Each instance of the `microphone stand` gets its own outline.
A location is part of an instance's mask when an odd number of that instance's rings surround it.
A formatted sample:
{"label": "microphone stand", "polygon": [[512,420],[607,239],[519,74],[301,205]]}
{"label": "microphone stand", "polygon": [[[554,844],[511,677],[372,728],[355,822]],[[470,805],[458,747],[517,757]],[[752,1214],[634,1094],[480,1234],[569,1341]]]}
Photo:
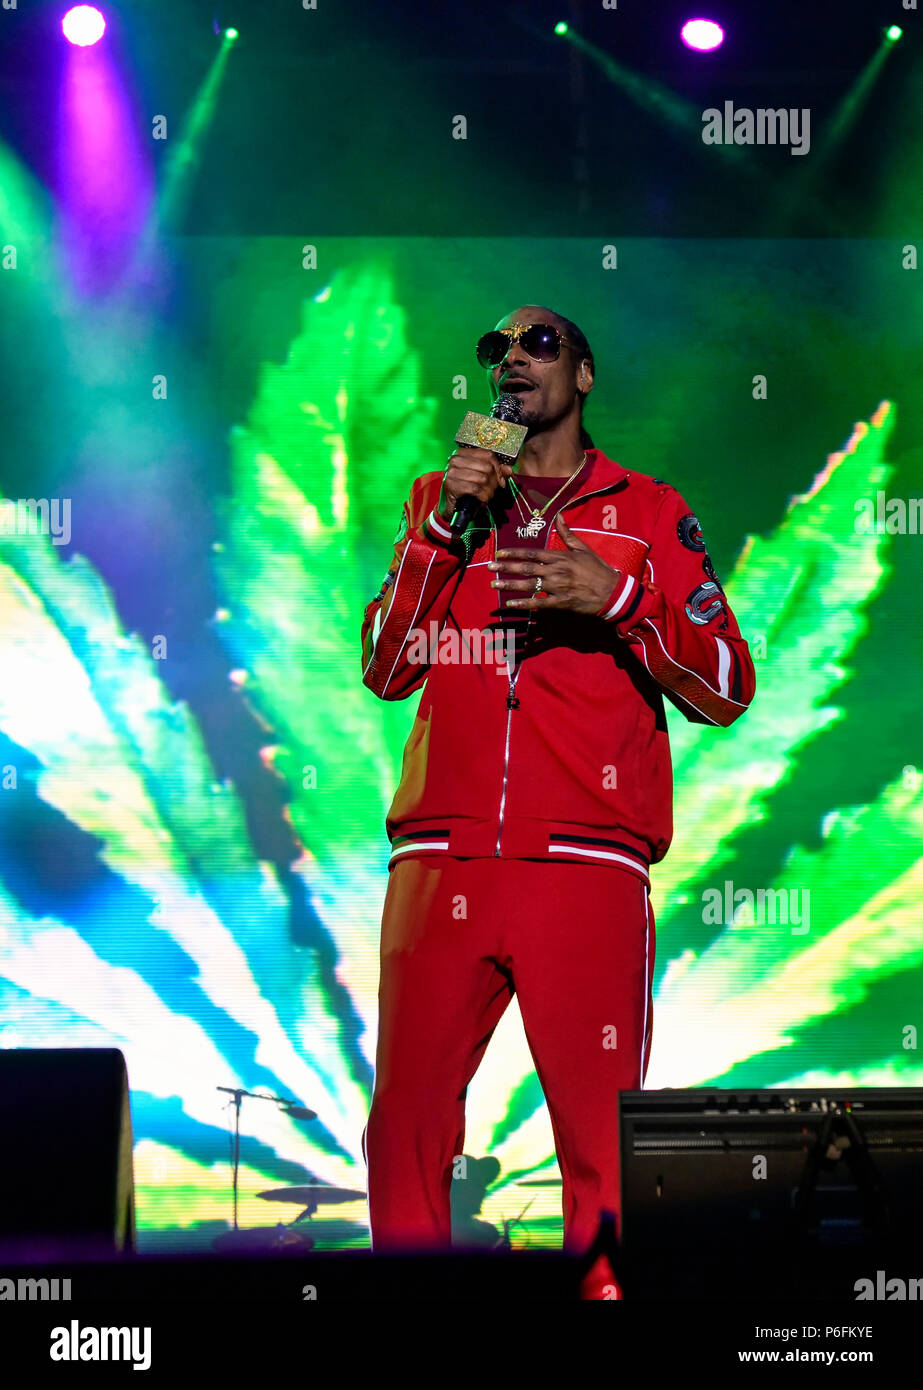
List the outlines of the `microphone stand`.
{"label": "microphone stand", "polygon": [[316,1118],[316,1113],[299,1106],[293,1101],[278,1096],[251,1092],[241,1088],[233,1088],[218,1086],[217,1090],[228,1094],[233,1097],[235,1116],[233,1173],[233,1230],[239,1230],[238,1219],[238,1187],[240,1152],[240,1115],[242,1100],[244,1096],[273,1102],[283,1107],[284,1111],[296,1118],[311,1119]]}

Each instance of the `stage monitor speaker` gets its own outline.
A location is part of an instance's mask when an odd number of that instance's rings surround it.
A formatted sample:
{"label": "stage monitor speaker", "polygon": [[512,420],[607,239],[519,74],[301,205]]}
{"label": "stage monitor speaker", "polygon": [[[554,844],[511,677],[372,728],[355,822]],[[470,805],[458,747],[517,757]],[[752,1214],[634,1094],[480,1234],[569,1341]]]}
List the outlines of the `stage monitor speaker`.
{"label": "stage monitor speaker", "polygon": [[746,1090],[704,1089],[621,1092],[619,1100],[622,1212],[621,1246],[626,1255],[650,1264],[655,1259],[669,1278],[729,1252],[746,1250],[772,1259],[786,1251],[822,1256],[828,1263],[874,1246],[923,1238],[923,1088],[891,1088]]}
{"label": "stage monitor speaker", "polygon": [[0,1255],[10,1259],[45,1259],[130,1253],[135,1248],[135,1227],[131,1121],[127,1070],[123,1054],[115,1049],[48,1049],[0,1049]]}

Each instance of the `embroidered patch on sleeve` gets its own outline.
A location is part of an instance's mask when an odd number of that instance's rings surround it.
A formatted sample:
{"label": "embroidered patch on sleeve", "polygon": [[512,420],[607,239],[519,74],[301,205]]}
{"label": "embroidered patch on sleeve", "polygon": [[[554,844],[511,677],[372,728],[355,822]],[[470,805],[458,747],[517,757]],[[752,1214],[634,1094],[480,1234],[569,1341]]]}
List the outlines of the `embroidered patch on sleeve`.
{"label": "embroidered patch on sleeve", "polygon": [[[698,625],[705,625],[721,614],[725,614],[725,607],[717,584],[710,581],[697,586],[688,596],[685,603],[685,612],[690,621]],[[726,615],[721,627],[726,626]]]}
{"label": "embroidered patch on sleeve", "polygon": [[384,597],[390,587],[394,584],[397,572],[389,571],[384,578],[380,590],[371,601],[371,603],[377,603]]}
{"label": "embroidered patch on sleeve", "polygon": [[694,513],[687,513],[679,522],[677,526],[678,539],[684,547],[697,552],[705,552],[705,545],[698,519]]}

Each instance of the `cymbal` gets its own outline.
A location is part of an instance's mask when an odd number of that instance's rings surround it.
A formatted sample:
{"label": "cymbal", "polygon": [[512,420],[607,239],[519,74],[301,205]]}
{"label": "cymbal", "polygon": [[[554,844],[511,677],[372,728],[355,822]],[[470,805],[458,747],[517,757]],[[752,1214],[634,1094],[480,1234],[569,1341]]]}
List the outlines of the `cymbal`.
{"label": "cymbal", "polygon": [[525,1186],[558,1186],[562,1185],[562,1178],[555,1178],[536,1180],[520,1180],[514,1185]]}
{"label": "cymbal", "polygon": [[266,1200],[296,1203],[303,1206],[316,1203],[331,1204],[338,1204],[366,1198],[366,1192],[321,1184],[272,1189],[257,1193],[258,1197]]}

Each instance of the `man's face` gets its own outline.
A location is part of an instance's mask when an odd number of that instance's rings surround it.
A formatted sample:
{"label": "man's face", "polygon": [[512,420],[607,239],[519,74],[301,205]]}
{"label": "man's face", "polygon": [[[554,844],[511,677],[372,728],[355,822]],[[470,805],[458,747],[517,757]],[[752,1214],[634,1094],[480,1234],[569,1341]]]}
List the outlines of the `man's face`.
{"label": "man's face", "polygon": [[[517,341],[512,341],[501,363],[488,369],[489,390],[493,402],[502,391],[517,395],[523,403],[522,423],[532,430],[548,428],[563,418],[571,411],[579,411],[578,387],[584,395],[592,388],[592,376],[589,361],[581,358],[575,349],[562,342],[558,360],[546,363],[533,360]],[[552,324],[564,334],[564,327],[557,315],[542,306],[522,306],[500,320],[495,327],[499,329],[531,324]]]}

